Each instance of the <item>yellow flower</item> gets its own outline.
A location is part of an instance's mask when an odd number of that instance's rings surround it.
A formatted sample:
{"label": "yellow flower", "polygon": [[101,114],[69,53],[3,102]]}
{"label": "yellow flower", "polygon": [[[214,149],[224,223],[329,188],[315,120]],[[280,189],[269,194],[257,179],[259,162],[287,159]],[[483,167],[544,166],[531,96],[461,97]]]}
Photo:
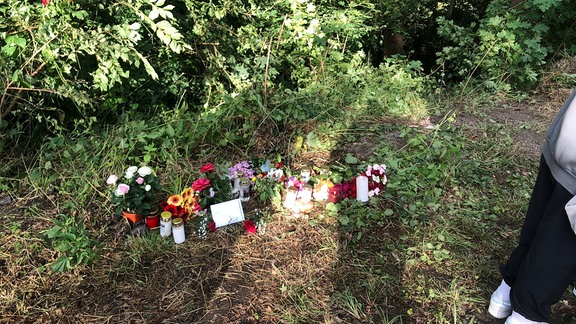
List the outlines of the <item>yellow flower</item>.
{"label": "yellow flower", "polygon": [[192,201],[194,196],[194,192],[192,188],[190,186],[182,191],[181,195],[184,201],[184,203],[188,204]]}
{"label": "yellow flower", "polygon": [[181,205],[183,201],[183,197],[180,195],[173,195],[169,197],[167,201],[168,203],[169,204],[175,206],[179,206]]}

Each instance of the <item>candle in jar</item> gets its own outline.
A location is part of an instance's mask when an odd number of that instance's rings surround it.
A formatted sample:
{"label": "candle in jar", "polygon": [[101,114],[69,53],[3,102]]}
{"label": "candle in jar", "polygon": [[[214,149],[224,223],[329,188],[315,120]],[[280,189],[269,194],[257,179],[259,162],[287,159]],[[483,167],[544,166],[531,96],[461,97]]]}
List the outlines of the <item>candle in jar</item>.
{"label": "candle in jar", "polygon": [[308,202],[311,200],[312,196],[312,186],[307,184],[303,186],[301,192],[300,191],[299,197],[302,202]]}
{"label": "candle in jar", "polygon": [[185,240],[185,233],[184,226],[182,218],[174,218],[172,221],[172,230],[174,241],[177,244],[183,243]]}
{"label": "candle in jar", "polygon": [[368,185],[368,178],[365,176],[358,176],[356,179],[356,199],[359,201],[363,202],[367,202],[369,199],[368,190],[369,192]]}
{"label": "candle in jar", "polygon": [[172,223],[172,216],[171,212],[165,211],[161,213],[160,231],[160,235],[163,237],[167,237],[171,235]]}
{"label": "candle in jar", "polygon": [[244,177],[240,179],[240,193],[239,198],[244,202],[249,200],[250,198],[250,188],[251,184],[249,179],[245,177]]}
{"label": "candle in jar", "polygon": [[301,181],[305,182],[306,183],[310,180],[311,174],[311,173],[310,169],[306,168],[307,169],[302,169],[300,173],[300,177]]}
{"label": "candle in jar", "polygon": [[287,209],[291,209],[293,208],[297,198],[297,189],[294,187],[292,186],[288,188],[287,187],[286,194],[283,206]]}

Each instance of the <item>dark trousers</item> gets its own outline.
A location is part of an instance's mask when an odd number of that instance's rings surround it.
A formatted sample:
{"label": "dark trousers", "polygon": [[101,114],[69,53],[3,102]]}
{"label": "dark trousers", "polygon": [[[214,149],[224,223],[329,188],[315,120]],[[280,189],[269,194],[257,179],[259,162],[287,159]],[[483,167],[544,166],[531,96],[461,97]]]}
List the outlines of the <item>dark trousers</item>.
{"label": "dark trousers", "polygon": [[557,302],[570,284],[576,280],[576,235],[572,230],[564,207],[573,196],[554,179],[545,160],[541,157],[539,172],[533,191],[524,223],[521,232],[519,244],[512,252],[506,264],[501,267],[501,272],[504,280],[511,288],[510,297],[513,310],[527,318],[534,321],[548,321],[551,313],[551,306]]}

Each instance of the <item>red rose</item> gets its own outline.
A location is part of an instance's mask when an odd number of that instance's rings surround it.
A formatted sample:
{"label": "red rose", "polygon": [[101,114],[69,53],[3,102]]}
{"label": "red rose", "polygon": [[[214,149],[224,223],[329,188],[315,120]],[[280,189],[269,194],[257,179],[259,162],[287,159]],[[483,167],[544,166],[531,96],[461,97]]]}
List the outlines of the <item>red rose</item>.
{"label": "red rose", "polygon": [[215,172],[215,166],[213,164],[209,163],[208,163],[201,167],[200,172],[203,173],[210,173]]}
{"label": "red rose", "polygon": [[211,186],[210,180],[209,180],[205,178],[201,178],[197,180],[192,184],[192,186],[193,190],[199,192]]}
{"label": "red rose", "polygon": [[275,167],[279,169],[283,167],[283,166],[282,162],[279,162],[275,164]]}
{"label": "red rose", "polygon": [[211,232],[215,232],[216,230],[216,225],[214,221],[211,221],[208,225],[208,230]]}
{"label": "red rose", "polygon": [[42,0],[42,5],[47,6],[48,5],[50,1],[48,0]]}
{"label": "red rose", "polygon": [[356,177],[353,177],[349,182],[348,194],[346,195],[350,198],[356,198],[356,190],[357,192],[356,183]]}
{"label": "red rose", "polygon": [[247,232],[252,233],[256,233],[257,230],[255,225],[253,221],[251,220],[245,220],[244,223],[244,227]]}

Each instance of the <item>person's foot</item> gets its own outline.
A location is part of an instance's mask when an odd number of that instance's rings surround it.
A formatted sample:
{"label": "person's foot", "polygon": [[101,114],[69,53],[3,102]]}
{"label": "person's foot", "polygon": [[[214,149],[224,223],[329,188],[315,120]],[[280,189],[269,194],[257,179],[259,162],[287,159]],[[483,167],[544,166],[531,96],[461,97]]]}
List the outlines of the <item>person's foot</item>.
{"label": "person's foot", "polygon": [[491,296],[490,303],[488,308],[488,312],[495,318],[502,319],[506,318],[511,315],[512,311],[512,307],[510,302],[507,298],[503,298],[496,290]]}
{"label": "person's foot", "polygon": [[530,320],[526,318],[522,315],[516,312],[512,312],[512,313],[507,319],[504,324],[548,324],[545,322],[538,322]]}

